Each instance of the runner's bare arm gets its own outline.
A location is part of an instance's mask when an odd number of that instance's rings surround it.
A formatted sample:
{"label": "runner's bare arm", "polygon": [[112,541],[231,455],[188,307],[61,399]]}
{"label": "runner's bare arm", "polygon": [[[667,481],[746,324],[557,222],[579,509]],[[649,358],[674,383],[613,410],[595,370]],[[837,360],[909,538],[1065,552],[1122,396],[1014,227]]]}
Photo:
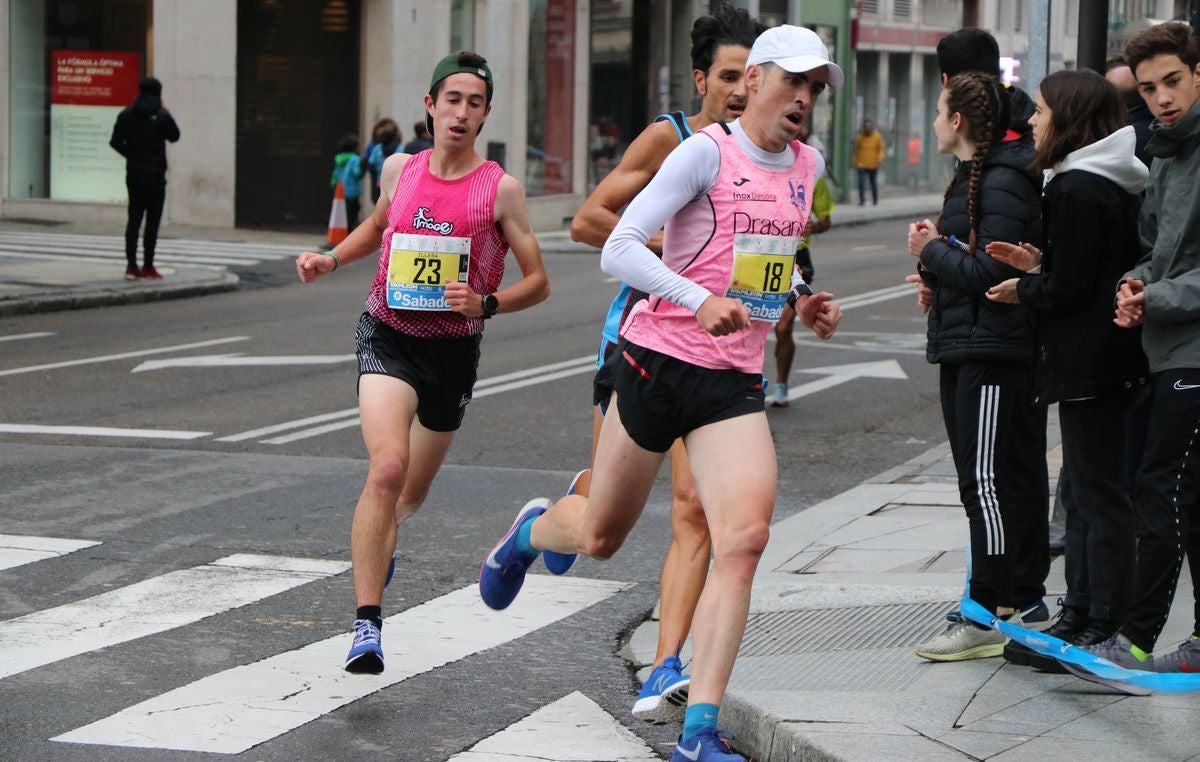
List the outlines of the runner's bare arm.
{"label": "runner's bare arm", "polygon": [[355,228],[347,237],[332,250],[333,257],[327,253],[303,252],[297,257],[296,264],[297,273],[303,282],[308,283],[330,273],[337,268],[368,256],[379,248],[381,238],[388,225],[387,210],[391,200],[390,191],[394,189],[404,165],[408,158],[408,154],[396,153],[385,161],[381,178],[381,193],[372,214]]}
{"label": "runner's bare arm", "polygon": [[[617,167],[610,172],[587,198],[572,220],[571,235],[573,240],[601,248],[619,220],[619,213],[648,183],[660,167],[664,159],[679,142],[676,132],[668,121],[652,123],[629,145]],[[659,230],[646,244],[654,253],[661,253],[662,234]]]}
{"label": "runner's bare arm", "polygon": [[[495,293],[499,306],[499,313],[507,313],[528,308],[546,299],[550,291],[549,280],[540,253],[540,249],[532,229],[523,190],[518,181],[510,175],[503,175],[497,189],[495,204],[495,221],[507,239],[523,278]],[[477,317],[483,313],[482,295],[476,293],[464,282],[447,283],[447,299],[453,306],[457,300],[461,306],[453,307],[455,311],[470,317]]]}

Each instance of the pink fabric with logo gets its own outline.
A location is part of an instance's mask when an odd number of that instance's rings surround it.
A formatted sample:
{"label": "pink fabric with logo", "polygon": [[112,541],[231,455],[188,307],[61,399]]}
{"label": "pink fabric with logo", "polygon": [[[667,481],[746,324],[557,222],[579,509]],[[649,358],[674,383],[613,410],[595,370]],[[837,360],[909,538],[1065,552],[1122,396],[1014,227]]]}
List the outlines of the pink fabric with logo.
{"label": "pink fabric with logo", "polygon": [[451,181],[439,179],[428,171],[428,160],[433,151],[423,151],[409,158],[401,174],[388,209],[388,227],[382,235],[379,267],[365,304],[368,313],[406,335],[422,338],[453,338],[477,335],[483,331],[484,321],[480,318],[469,318],[451,311],[392,310],[387,304],[387,281],[392,233],[402,233],[438,236],[471,237],[468,284],[476,293],[494,293],[502,280],[508,243],[493,220],[497,187],[505,172],[496,162],[487,161],[464,177]]}
{"label": "pink fabric with logo", "polygon": [[[739,148],[736,138],[716,123],[696,133],[716,141],[722,162],[712,189],[703,197],[695,200],[671,217],[665,228],[663,263],[718,296],[724,295],[732,280],[734,235],[748,233],[799,239],[809,217],[816,170],[816,159],[810,149],[794,141],[789,149],[796,152],[796,160],[788,170],[771,170],[758,165]],[[634,306],[620,334],[631,342],[701,367],[761,373],[765,340],[772,326],[767,321],[753,321],[749,327],[723,337],[712,336],[703,329],[691,311],[655,296]]]}

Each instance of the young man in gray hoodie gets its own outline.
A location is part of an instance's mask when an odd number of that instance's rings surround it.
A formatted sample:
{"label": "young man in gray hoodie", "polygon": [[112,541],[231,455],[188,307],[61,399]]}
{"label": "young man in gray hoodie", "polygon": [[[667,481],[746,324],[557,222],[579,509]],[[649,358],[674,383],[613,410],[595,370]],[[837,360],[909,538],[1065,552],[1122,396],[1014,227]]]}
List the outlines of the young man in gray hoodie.
{"label": "young man in gray hoodie", "polygon": [[1138,546],[1135,599],[1124,627],[1112,639],[1088,649],[1124,667],[1174,672],[1200,672],[1200,633],[1196,633],[1175,651],[1152,660],[1150,656],[1166,622],[1187,546],[1193,579],[1200,579],[1200,517],[1193,516],[1200,504],[1200,196],[1195,179],[1200,175],[1200,47],[1187,24],[1165,23],[1140,32],[1128,44],[1124,53],[1136,76],[1139,91],[1156,119],[1145,151],[1154,158],[1139,227],[1144,257],[1119,283],[1115,323],[1123,327],[1143,326],[1143,345],[1153,374],[1147,439],[1134,491]]}

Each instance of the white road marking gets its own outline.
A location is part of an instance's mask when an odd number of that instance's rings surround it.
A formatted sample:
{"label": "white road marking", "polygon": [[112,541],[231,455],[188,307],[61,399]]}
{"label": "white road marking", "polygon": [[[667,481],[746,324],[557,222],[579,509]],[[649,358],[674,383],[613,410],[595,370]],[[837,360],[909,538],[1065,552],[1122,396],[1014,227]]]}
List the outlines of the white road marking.
{"label": "white road marking", "polygon": [[0,342],[9,341],[25,340],[52,336],[57,335],[53,332],[31,332],[33,333],[16,334],[5,336],[0,336]]}
{"label": "white road marking", "polygon": [[63,436],[164,439],[173,440],[192,440],[211,436],[212,432],[105,427],[38,425],[20,424],[0,424],[0,433]]}
{"label": "white road marking", "polygon": [[145,361],[130,371],[134,373],[167,368],[210,367],[281,366],[335,364],[352,362],[356,359],[356,355],[309,355],[287,356],[247,356],[239,354],[225,354],[223,355],[206,355]]}
{"label": "white road marking", "polygon": [[32,366],[0,370],[0,376],[8,376],[55,369],[120,360],[157,354],[182,351],[249,340],[247,336],[230,337],[178,345],[106,355]]}
{"label": "white road marking", "polygon": [[379,676],[351,675],[341,668],[351,640],[349,634],[338,635],[301,648],[206,677],[51,739],[62,742],[236,754],[295,729],[346,704],[413,677],[521,637],[607,599],[630,585],[612,581],[530,575],[518,600],[505,612],[492,611],[480,601],[477,585],[471,585],[387,618],[383,627],[386,671]]}
{"label": "white road marking", "polygon": [[255,438],[293,429],[344,418],[348,416],[356,416],[357,421],[358,408],[350,408],[340,411],[314,416],[255,429],[216,439],[215,441],[228,442],[237,442]]}
{"label": "white road marking", "polygon": [[172,572],[73,603],[0,622],[0,679],[88,652],[170,630],[272,596],[313,581],[344,572],[351,566],[347,562],[244,554],[234,554],[208,564]]}
{"label": "white road marking", "polygon": [[879,378],[905,380],[909,377],[895,360],[882,360],[882,361],[848,364],[844,365],[796,369],[800,373],[825,375],[825,378],[789,388],[788,399],[793,400],[833,387],[857,378]]}
{"label": "white road marking", "polygon": [[453,756],[446,762],[529,762],[533,760],[544,760],[548,762],[568,762],[582,760],[616,760],[620,762],[651,762],[661,759],[651,748],[583,693],[576,691],[538,710],[502,731],[481,741],[470,749]]}
{"label": "white road marking", "polygon": [[101,544],[97,541],[80,540],[61,538],[0,534],[0,570],[14,568],[19,566],[65,555],[89,547]]}
{"label": "white road marking", "polygon": [[870,305],[908,295],[916,296],[916,287],[912,284],[905,283],[898,285],[852,295],[840,300],[835,297],[835,301],[840,305],[843,311]]}

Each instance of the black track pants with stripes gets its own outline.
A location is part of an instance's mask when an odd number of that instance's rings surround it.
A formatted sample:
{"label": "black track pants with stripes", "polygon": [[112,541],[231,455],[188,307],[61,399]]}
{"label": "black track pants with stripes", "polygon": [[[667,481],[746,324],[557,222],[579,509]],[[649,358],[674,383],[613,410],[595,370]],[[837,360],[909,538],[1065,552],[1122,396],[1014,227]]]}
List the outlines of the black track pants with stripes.
{"label": "black track pants with stripes", "polygon": [[1032,406],[1028,367],[1006,363],[941,364],[940,387],[943,414],[957,472],[960,495],[969,523],[970,537],[969,594],[974,601],[993,611],[999,606],[1009,607],[1026,606],[1045,595],[1044,583],[1049,570],[1048,533],[1049,492],[1046,459],[1046,408]]}
{"label": "black track pants with stripes", "polygon": [[[1193,579],[1200,579],[1200,518],[1196,514],[1200,507],[1200,369],[1178,369],[1155,374],[1152,383],[1146,443],[1134,490],[1134,508],[1137,538],[1137,565],[1134,600],[1124,632],[1134,644],[1147,651],[1153,650],[1167,620],[1186,551]],[[1200,603],[1196,603],[1195,615],[1200,624]]]}

